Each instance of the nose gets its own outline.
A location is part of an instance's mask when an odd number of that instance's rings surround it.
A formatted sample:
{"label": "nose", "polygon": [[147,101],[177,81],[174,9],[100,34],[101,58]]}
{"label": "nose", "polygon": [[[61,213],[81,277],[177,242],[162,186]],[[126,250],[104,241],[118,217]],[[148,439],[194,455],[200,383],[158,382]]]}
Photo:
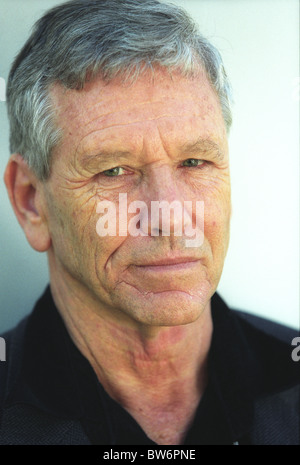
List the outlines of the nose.
{"label": "nose", "polygon": [[189,199],[184,199],[182,188],[176,179],[171,167],[165,165],[153,168],[148,176],[143,195],[143,200],[148,207],[141,212],[141,228],[144,233],[153,236],[182,236],[185,229],[192,227],[192,213],[187,205],[191,202],[185,202]]}

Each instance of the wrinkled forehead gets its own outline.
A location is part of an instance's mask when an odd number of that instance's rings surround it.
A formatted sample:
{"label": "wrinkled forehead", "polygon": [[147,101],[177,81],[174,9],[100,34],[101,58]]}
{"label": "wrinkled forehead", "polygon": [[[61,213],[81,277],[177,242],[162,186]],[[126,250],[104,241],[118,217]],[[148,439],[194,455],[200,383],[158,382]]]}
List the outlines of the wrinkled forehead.
{"label": "wrinkled forehead", "polygon": [[210,84],[204,72],[200,71],[193,77],[185,77],[178,72],[170,72],[164,69],[156,70],[154,74],[149,72],[142,75],[133,83],[124,82],[121,77],[116,78],[108,83],[99,78],[86,83],[83,89],[79,90],[65,88],[57,82],[51,89],[51,96],[56,109],[57,123],[63,131],[63,139],[64,143],[76,145],[76,150],[98,144],[108,140],[119,138],[131,131],[132,137],[142,132],[150,135],[154,126],[166,133],[181,136],[181,132],[201,131],[203,137],[209,136],[213,131],[221,141],[226,136],[226,132],[218,96]]}

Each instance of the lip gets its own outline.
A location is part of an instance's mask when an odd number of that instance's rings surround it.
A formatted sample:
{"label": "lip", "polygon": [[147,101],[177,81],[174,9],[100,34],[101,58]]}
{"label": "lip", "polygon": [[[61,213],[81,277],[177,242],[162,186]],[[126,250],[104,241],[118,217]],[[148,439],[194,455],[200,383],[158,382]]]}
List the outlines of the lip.
{"label": "lip", "polygon": [[199,261],[198,260],[197,258],[183,257],[180,257],[176,258],[167,258],[155,260],[137,266],[165,266],[174,265],[178,264],[191,262],[195,261]]}
{"label": "lip", "polygon": [[179,257],[175,258],[167,258],[156,260],[142,264],[134,265],[145,270],[158,271],[185,270],[183,269],[189,268],[195,265],[199,262],[199,259],[192,257]]}

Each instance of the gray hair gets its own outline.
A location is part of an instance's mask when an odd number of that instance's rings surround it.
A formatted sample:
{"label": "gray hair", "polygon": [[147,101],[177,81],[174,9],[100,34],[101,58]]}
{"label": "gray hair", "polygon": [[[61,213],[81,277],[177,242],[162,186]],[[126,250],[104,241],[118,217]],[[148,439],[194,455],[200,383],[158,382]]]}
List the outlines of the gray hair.
{"label": "gray hair", "polygon": [[10,124],[10,150],[21,154],[40,180],[46,180],[50,173],[51,153],[62,137],[62,131],[55,123],[55,110],[51,101],[50,88],[57,81],[69,89],[82,89],[86,80],[99,75],[104,81],[108,82],[121,73],[127,79],[135,79],[145,70],[157,64],[171,70],[178,69],[185,76],[193,76],[200,63],[218,95],[227,131],[231,124],[231,93],[229,84],[220,54],[214,46],[200,34],[196,25],[183,9],[171,4],[162,3],[157,0],[72,0],[49,10],[35,25],[31,35],[13,63],[7,83],[7,101]]}

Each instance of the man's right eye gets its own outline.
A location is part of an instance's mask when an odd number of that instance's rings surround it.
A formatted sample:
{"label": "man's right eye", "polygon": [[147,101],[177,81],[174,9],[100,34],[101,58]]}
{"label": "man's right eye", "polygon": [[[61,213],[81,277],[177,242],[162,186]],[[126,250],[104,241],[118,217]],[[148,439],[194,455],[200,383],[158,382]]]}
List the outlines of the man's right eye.
{"label": "man's right eye", "polygon": [[111,169],[103,171],[101,174],[103,174],[105,176],[112,177],[116,177],[120,175],[124,174],[124,169],[120,167],[116,167]]}
{"label": "man's right eye", "polygon": [[190,167],[196,167],[201,166],[205,164],[205,161],[201,159],[190,158],[186,160],[182,163],[183,166]]}

